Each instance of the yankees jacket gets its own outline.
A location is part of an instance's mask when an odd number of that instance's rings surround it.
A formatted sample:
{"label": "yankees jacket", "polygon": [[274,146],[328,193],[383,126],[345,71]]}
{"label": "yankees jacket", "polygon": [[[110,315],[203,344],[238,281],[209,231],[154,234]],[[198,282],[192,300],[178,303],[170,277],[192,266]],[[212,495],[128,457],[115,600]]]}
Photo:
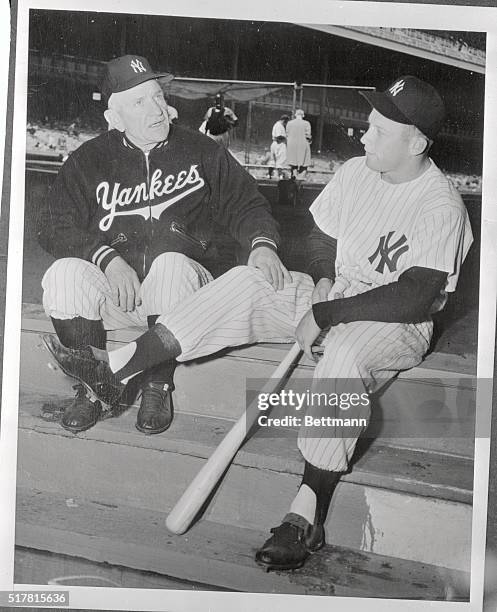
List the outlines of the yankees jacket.
{"label": "yankees jacket", "polygon": [[147,154],[136,147],[119,131],[111,130],[81,145],[65,162],[43,204],[39,215],[38,238],[41,246],[56,258],[75,257],[91,261],[104,271],[111,260],[119,254],[134,268],[141,281],[146,276],[153,260],[163,252],[180,252],[200,262],[212,255],[211,243],[215,223],[223,226],[246,252],[260,244],[277,248],[280,241],[277,222],[273,219],[268,202],[258,191],[256,182],[225,148],[203,135],[177,126],[171,126],[167,141],[160,143]]}

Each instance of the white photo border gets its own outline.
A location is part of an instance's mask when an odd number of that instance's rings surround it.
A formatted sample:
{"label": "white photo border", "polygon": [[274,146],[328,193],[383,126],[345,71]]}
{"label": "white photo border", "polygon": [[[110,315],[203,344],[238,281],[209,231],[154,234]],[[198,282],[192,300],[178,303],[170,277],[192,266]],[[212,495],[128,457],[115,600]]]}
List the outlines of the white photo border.
{"label": "white photo border", "polygon": [[[322,0],[291,7],[287,0],[254,0],[247,2],[220,0],[216,3],[191,0],[174,3],[157,0],[143,0],[137,5],[136,0],[86,0],[83,11],[132,13],[148,14],[229,19],[304,23],[322,23],[436,29],[487,32],[487,67],[485,89],[485,118],[482,211],[482,228],[478,352],[478,378],[493,378],[497,281],[497,128],[497,9],[484,7],[371,2],[340,2]],[[29,9],[82,11],[80,0],[19,0],[18,4],[12,158],[12,171],[4,352],[0,450],[2,477],[0,536],[0,589],[12,589],[13,577],[15,518],[15,472],[17,448],[17,413],[18,409],[24,212],[25,134],[26,123]],[[342,611],[363,609],[385,611],[398,609],[400,600],[349,598],[313,596],[253,594],[127,589],[69,587],[72,607],[86,609],[204,611],[208,609],[225,610],[300,610],[304,604],[317,611],[329,609],[330,603]],[[478,611],[482,609],[490,438],[478,438],[475,445],[474,498],[471,568],[471,599],[469,603],[413,601],[401,600],[404,610],[451,609]],[[491,410],[487,397],[478,403],[476,431],[490,430]],[[20,589],[48,589],[47,585],[16,585]]]}

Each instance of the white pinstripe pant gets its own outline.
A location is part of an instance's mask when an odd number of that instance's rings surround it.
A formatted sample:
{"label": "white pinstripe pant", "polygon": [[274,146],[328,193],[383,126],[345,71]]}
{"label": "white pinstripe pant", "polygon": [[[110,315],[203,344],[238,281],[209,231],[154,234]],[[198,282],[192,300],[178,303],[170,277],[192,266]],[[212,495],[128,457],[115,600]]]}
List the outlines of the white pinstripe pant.
{"label": "white pinstripe pant", "polygon": [[98,267],[87,261],[76,258],[66,258],[55,261],[42,278],[43,295],[43,305],[47,315],[59,319],[71,319],[79,316],[91,320],[102,320],[105,328],[109,330],[137,326],[147,325],[147,316],[160,314],[170,311],[175,305],[212,280],[212,276],[202,265],[180,253],[170,252],[158,256],[153,262],[149,272],[141,284],[140,293],[142,304],[132,312],[123,312],[112,302],[110,287],[106,277]]}
{"label": "white pinstripe pant", "polygon": [[[181,302],[181,306],[159,317],[158,321],[170,329],[178,340],[183,350],[177,361],[186,361],[211,354],[226,347],[263,341],[292,342],[298,322],[311,306],[313,283],[308,275],[292,271],[293,282],[285,285],[283,290],[275,291],[258,269],[239,265]],[[405,324],[360,321],[336,326],[329,331],[324,340],[324,353],[314,372],[314,379],[328,379],[327,393],[375,392],[400,370],[411,368],[420,363],[429,346],[433,323]],[[352,456],[360,432],[353,438],[323,436],[318,438],[305,435],[302,427],[298,440],[298,446],[305,459],[315,466],[332,471],[345,471]],[[344,292],[346,298],[357,293],[357,284],[347,282],[348,288]],[[363,413],[353,416],[369,418],[369,405],[363,408]]]}

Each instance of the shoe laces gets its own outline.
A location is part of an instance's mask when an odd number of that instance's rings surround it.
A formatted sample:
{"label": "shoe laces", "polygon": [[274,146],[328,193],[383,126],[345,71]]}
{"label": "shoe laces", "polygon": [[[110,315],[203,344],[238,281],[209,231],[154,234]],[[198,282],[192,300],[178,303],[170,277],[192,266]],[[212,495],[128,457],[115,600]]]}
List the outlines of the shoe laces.
{"label": "shoe laces", "polygon": [[281,542],[286,543],[290,541],[298,542],[302,540],[304,535],[304,530],[300,527],[288,522],[285,522],[280,525],[276,527],[271,528],[270,531],[273,535],[275,542]]}
{"label": "shoe laces", "polygon": [[83,384],[79,383],[76,384],[71,387],[76,391],[75,398],[76,399],[85,399],[94,404],[97,402],[100,403],[98,400],[94,400],[89,394],[86,388]]}
{"label": "shoe laces", "polygon": [[170,387],[168,383],[159,383],[149,382],[142,388],[142,410],[145,414],[155,412],[158,410],[162,410],[167,409],[166,402]]}
{"label": "shoe laces", "polygon": [[76,392],[74,400],[78,400],[83,399],[94,405],[97,409],[101,410],[102,414],[109,414],[113,412],[114,406],[108,408],[100,401],[91,396],[84,385],[80,383],[73,385],[72,387]]}
{"label": "shoe laces", "polygon": [[82,398],[87,396],[87,392],[86,389],[83,384],[79,383],[72,386],[72,389],[76,391],[75,398],[78,399]]}

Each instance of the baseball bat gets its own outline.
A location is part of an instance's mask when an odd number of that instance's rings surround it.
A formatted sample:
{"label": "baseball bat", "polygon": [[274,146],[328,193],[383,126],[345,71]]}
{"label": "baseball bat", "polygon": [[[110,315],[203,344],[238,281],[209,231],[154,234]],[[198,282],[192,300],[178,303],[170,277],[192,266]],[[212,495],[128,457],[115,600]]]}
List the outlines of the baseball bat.
{"label": "baseball bat", "polygon": [[[257,396],[247,408],[245,413],[238,420],[224,438],[208,460],[185,491],[166,519],[166,526],[169,531],[175,534],[182,534],[188,529],[191,523],[232,460],[245,438],[247,433],[255,422],[258,415],[256,407]],[[296,342],[259,393],[273,393],[282,379],[286,374],[299,354],[301,349]]]}

